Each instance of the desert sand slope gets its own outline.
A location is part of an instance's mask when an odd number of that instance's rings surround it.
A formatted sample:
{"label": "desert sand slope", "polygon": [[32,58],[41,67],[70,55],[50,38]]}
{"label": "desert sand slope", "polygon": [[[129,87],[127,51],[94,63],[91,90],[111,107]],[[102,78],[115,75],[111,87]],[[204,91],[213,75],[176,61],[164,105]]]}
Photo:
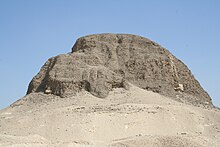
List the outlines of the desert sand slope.
{"label": "desert sand slope", "polygon": [[42,93],[32,93],[26,96],[9,107],[0,111],[0,146],[22,147],[31,146],[35,147],[58,146],[62,147],[81,146],[85,147],[90,146],[97,146],[122,147],[126,146],[137,147],[141,147],[145,146],[152,147],[175,147],[182,146],[191,147],[189,146],[198,147],[202,146],[211,147],[220,147],[220,110],[212,108],[208,109],[183,104],[155,93],[141,89],[132,85],[129,91],[121,88],[117,88],[110,92],[109,96],[103,99],[95,97],[88,92],[84,91],[73,97],[65,98],[56,97],[52,95],[46,95]]}

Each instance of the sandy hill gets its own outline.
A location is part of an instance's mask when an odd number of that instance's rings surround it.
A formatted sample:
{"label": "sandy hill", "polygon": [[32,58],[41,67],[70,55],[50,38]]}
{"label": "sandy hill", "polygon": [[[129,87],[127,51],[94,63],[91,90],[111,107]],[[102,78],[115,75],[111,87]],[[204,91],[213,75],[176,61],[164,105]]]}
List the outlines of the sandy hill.
{"label": "sandy hill", "polygon": [[26,96],[14,103],[9,107],[0,111],[0,146],[78,146],[110,146],[114,147],[135,146],[169,147],[186,146],[200,147],[201,146],[214,146],[218,147],[220,144],[220,111],[213,106],[211,99],[207,93],[199,84],[185,64],[180,61],[167,50],[151,40],[139,36],[124,34],[100,34],[82,37],[78,39],[72,49],[71,53],[56,56],[49,59],[43,66],[38,74],[30,82]]}

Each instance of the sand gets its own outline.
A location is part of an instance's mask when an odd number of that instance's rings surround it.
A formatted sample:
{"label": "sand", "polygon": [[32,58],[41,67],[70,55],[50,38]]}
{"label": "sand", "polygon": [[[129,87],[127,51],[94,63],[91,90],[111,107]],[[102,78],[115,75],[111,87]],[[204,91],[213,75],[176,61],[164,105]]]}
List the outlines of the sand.
{"label": "sand", "polygon": [[178,102],[159,94],[144,90],[132,85],[129,91],[121,88],[117,88],[110,92],[109,96],[103,99],[95,97],[86,91],[82,91],[75,96],[66,98],[62,98],[51,95],[46,95],[42,93],[33,93],[26,96],[9,107],[0,111],[0,146],[4,147],[8,146],[13,147],[46,147],[50,146],[63,147],[94,147],[98,146],[103,147],[107,146],[111,147],[123,147],[127,146],[132,147],[163,147],[192,146],[216,147],[220,146],[220,113],[219,109],[213,108],[207,108],[197,107]]}

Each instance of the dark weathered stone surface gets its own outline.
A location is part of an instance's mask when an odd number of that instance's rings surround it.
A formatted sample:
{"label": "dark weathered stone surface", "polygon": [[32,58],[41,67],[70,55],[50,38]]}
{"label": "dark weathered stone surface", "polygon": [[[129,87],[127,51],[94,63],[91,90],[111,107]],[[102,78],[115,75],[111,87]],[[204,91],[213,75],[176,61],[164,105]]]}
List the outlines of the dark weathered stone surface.
{"label": "dark weathered stone surface", "polygon": [[121,87],[128,88],[128,82],[129,82],[141,88],[159,93],[173,98],[177,100],[187,102],[196,105],[212,105],[211,99],[207,93],[203,89],[187,67],[187,66],[175,57],[167,50],[151,40],[139,36],[124,34],[99,34],[82,37],[78,39],[72,49],[72,53],[57,56],[49,59],[41,69],[39,73],[34,77],[29,86],[27,93],[36,92],[42,92],[49,93],[64,97],[76,94],[79,91],[83,89],[88,91],[98,97],[106,97],[113,87]]}

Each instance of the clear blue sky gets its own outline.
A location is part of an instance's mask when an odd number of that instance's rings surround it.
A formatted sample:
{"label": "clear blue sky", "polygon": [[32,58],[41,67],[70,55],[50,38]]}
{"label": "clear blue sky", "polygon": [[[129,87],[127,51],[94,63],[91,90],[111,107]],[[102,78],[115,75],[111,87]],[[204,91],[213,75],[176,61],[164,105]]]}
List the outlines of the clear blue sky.
{"label": "clear blue sky", "polygon": [[0,96],[0,110],[25,95],[29,83],[34,75],[36,75],[41,67],[47,59],[53,56],[69,52],[76,39],[81,36],[97,33],[127,33],[139,35],[146,37],[160,44],[169,50],[177,57],[183,61],[188,66],[204,88],[211,96],[215,105],[220,106],[220,87],[218,83],[220,83],[220,63],[219,59],[220,55],[220,50],[219,46],[220,40],[220,0],[181,0],[183,1],[174,0],[75,0],[0,0]]}

